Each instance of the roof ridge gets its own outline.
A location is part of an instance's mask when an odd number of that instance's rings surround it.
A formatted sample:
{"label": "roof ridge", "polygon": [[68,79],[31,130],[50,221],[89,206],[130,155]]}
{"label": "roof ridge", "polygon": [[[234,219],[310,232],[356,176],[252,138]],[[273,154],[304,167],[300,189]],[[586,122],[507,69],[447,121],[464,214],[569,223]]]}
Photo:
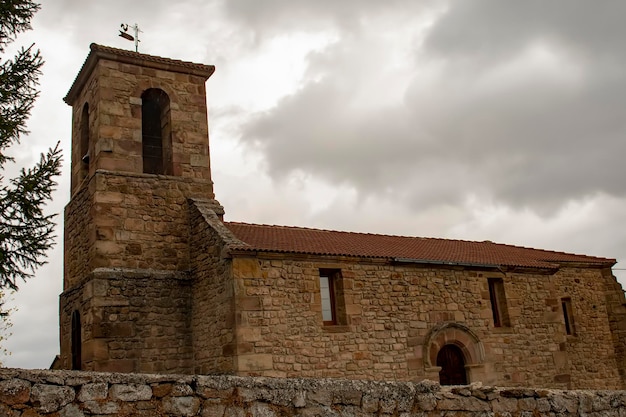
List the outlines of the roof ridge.
{"label": "roof ridge", "polygon": [[294,229],[328,232],[337,233],[341,233],[359,235],[380,236],[395,237],[417,239],[438,239],[436,238],[428,238],[417,236],[398,235],[379,233],[364,232],[360,232],[341,230],[331,229],[317,228],[305,226],[299,226],[279,225],[259,223],[237,222],[223,222],[226,224],[230,224],[250,226],[267,227]]}
{"label": "roof ridge", "polygon": [[546,255],[546,260],[550,259],[550,254],[557,255],[580,257],[590,261],[594,260],[603,262],[610,261],[615,262],[615,258],[609,258],[575,253],[555,250],[541,249],[525,246],[494,242],[489,240],[480,241],[476,240],[441,238],[413,236],[372,233],[324,229],[302,226],[275,225],[243,222],[224,222],[226,226],[230,224],[234,225],[247,226],[261,228],[269,228],[291,230],[314,231],[332,233],[338,233],[346,235],[361,236],[374,236],[416,240],[436,242],[456,242],[469,244],[492,245],[502,248],[507,248],[539,252]]}
{"label": "roof ridge", "polygon": [[158,55],[154,55],[123,49],[93,43],[89,45],[91,51],[96,51],[108,52],[124,56],[140,58],[152,61],[166,63],[174,63],[184,67],[210,70],[214,66],[204,64],[196,63],[189,61],[164,57]]}

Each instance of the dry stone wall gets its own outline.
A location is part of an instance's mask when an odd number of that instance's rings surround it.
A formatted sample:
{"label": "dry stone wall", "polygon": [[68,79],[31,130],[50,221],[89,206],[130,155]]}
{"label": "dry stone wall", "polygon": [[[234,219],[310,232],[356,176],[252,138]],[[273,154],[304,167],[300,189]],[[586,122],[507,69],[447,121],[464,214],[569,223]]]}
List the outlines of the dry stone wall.
{"label": "dry stone wall", "polygon": [[435,382],[383,382],[318,379],[285,379],[221,376],[112,374],[69,371],[46,371],[11,369],[0,369],[0,415],[8,417],[27,417],[148,416],[152,417],[167,416],[239,417],[334,416],[356,417],[381,416],[415,417],[440,416],[578,416],[582,415],[599,417],[622,416],[626,414],[626,391],[566,391],[525,388],[499,388],[482,386],[478,384],[454,387],[441,387]]}

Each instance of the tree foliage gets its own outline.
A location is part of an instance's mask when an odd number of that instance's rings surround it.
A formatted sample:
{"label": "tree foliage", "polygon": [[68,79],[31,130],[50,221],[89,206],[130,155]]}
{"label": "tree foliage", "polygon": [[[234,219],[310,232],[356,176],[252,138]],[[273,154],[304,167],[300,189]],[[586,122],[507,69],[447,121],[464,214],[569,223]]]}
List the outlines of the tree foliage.
{"label": "tree foliage", "polygon": [[[53,244],[53,215],[44,214],[44,209],[47,202],[51,200],[51,194],[56,186],[55,177],[60,174],[61,153],[58,142],[56,147],[41,155],[39,162],[33,167],[21,170],[20,174],[15,178],[6,181],[0,174],[0,288],[16,290],[20,281],[31,277],[37,267],[45,263],[44,257],[46,252]],[[27,48],[21,47],[10,60],[0,56],[0,170],[4,169],[7,162],[12,162],[13,158],[7,155],[7,150],[10,146],[20,142],[21,138],[28,133],[26,123],[38,94],[37,87],[43,61],[39,51],[32,45]],[[33,16],[39,9],[40,5],[30,0],[0,0],[0,54],[4,55],[9,44],[13,42],[19,33],[31,29],[30,23]]]}

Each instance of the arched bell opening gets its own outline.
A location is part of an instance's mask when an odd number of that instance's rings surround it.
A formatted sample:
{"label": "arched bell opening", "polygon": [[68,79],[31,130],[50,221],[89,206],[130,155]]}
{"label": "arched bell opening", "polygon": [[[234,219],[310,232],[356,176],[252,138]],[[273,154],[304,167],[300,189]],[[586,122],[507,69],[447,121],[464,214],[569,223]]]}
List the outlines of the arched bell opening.
{"label": "arched bell opening", "polygon": [[168,95],[163,90],[155,88],[150,88],[142,93],[142,142],[143,172],[150,174],[157,174],[172,175],[172,150],[171,127],[170,100]]}

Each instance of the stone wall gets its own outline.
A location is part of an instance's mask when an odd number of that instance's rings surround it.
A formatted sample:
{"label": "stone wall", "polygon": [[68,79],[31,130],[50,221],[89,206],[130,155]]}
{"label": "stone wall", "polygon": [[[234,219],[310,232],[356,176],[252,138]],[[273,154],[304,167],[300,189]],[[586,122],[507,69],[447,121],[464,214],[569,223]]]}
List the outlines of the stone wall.
{"label": "stone wall", "polygon": [[139,174],[132,174],[116,172],[97,172],[92,180],[95,184],[93,221],[95,226],[96,240],[94,244],[94,267],[116,267],[144,269],[185,271],[189,269],[189,224],[187,199],[192,197],[211,198],[211,182],[206,180]]}
{"label": "stone wall", "polygon": [[66,206],[64,216],[64,268],[63,283],[64,289],[69,289],[77,285],[81,278],[86,276],[90,270],[90,266],[93,255],[93,244],[95,240],[95,232],[91,215],[92,211],[92,200],[87,185],[77,192]]}
{"label": "stone wall", "polygon": [[199,374],[214,373],[232,373],[235,368],[234,358],[236,353],[235,332],[235,308],[230,263],[221,256],[224,249],[224,241],[214,228],[225,228],[213,210],[215,204],[214,200],[203,201],[197,200],[190,202],[190,260],[193,277],[191,323],[193,338],[194,360],[194,372]]}
{"label": "stone wall", "polygon": [[604,281],[606,296],[606,301],[605,301],[610,323],[613,342],[615,349],[616,360],[618,368],[624,387],[626,387],[626,301],[622,287],[610,271],[605,271],[605,277]]}
{"label": "stone wall", "polygon": [[74,310],[78,310],[81,318],[82,336],[82,369],[101,371],[130,372],[193,373],[191,337],[191,282],[187,274],[163,271],[99,269],[88,275],[88,281],[80,287],[63,293],[60,300],[61,350],[59,366],[68,370],[71,365],[71,315]]}
{"label": "stone wall", "polygon": [[74,288],[83,284],[88,274],[96,268],[106,267],[185,271],[189,269],[189,225],[187,197],[211,198],[211,184],[209,180],[127,173],[98,171],[90,179],[87,186],[79,191],[66,207],[64,289]]}
{"label": "stone wall", "polygon": [[[238,311],[238,343],[246,343],[246,354],[239,356],[239,363],[254,363],[249,369],[239,366],[239,375],[256,375],[276,377],[339,377],[376,380],[438,380],[437,353],[444,344],[453,343],[464,349],[469,380],[503,386],[542,386],[556,388],[622,388],[608,314],[604,300],[607,295],[604,282],[615,278],[599,268],[565,267],[556,272],[541,270],[510,272],[412,265],[391,265],[387,263],[343,258],[290,258],[283,254],[281,259],[259,254],[253,258],[243,253],[232,258]],[[323,326],[320,310],[319,271],[322,267],[341,270],[347,323],[336,326]],[[488,284],[488,278],[498,278],[503,280],[510,326],[494,327]],[[561,301],[565,296],[571,299],[575,324],[575,335],[566,335]]]}
{"label": "stone wall", "polygon": [[442,387],[432,382],[374,382],[320,379],[283,379],[219,376],[111,374],[64,371],[45,371],[10,369],[0,369],[0,415],[8,417],[22,417],[151,416],[257,417],[314,416],[404,416],[525,416],[623,416],[626,412],[626,391],[562,391],[545,389],[488,387],[477,384],[455,387]]}
{"label": "stone wall", "polygon": [[[607,303],[607,287],[613,296],[624,301],[624,293],[609,269],[596,270],[579,267],[571,268],[563,268],[549,280],[555,284],[552,293],[556,297],[552,299],[546,298],[562,322],[563,316],[560,300],[565,297],[571,297],[573,312],[573,335],[565,335],[559,346],[559,352],[553,355],[556,369],[562,369],[559,377],[565,377],[569,374],[570,382],[568,387],[579,388],[583,387],[606,388],[625,388],[623,381],[618,370],[624,366],[616,361],[616,345],[612,331],[612,323],[615,319],[615,304],[611,305]],[[622,333],[619,337],[623,340],[626,335]]]}

